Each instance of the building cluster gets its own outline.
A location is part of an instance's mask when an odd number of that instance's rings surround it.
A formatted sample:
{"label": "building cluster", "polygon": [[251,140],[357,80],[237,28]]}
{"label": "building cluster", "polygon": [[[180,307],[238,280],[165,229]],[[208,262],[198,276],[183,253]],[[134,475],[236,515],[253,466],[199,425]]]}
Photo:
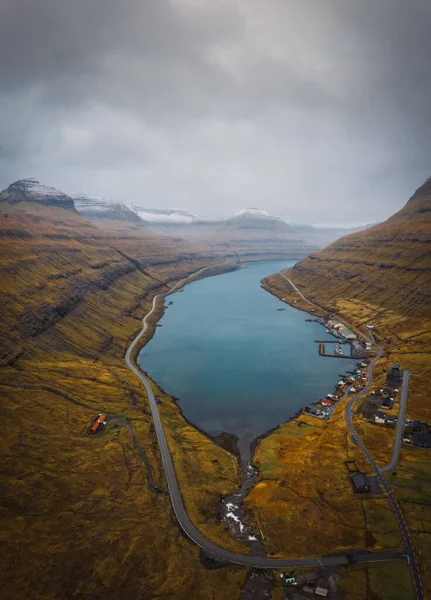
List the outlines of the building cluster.
{"label": "building cluster", "polygon": [[343,377],[336,385],[336,389],[335,394],[328,394],[323,398],[305,407],[303,412],[305,413],[318,418],[325,419],[329,418],[333,410],[333,406],[346,395],[346,391],[350,393],[355,393],[364,388],[368,380],[367,371],[368,363],[364,361],[358,364],[358,368],[353,372]]}
{"label": "building cluster", "polygon": [[367,371],[367,362],[361,362],[355,372],[345,376],[338,382],[337,387],[337,396],[340,392],[343,393],[347,386],[348,390],[353,393],[357,392],[364,388],[368,380]]}
{"label": "building cluster", "polygon": [[387,427],[395,427],[398,420],[396,416],[387,413],[386,410],[390,411],[393,408],[396,397],[402,384],[403,374],[400,365],[394,364],[389,370],[386,377],[385,387],[379,390],[372,391],[362,404],[361,409],[363,416],[366,421]]}
{"label": "building cluster", "polygon": [[329,314],[325,320],[325,324],[330,333],[348,341],[352,341],[357,339],[357,335],[343,324],[338,322],[334,322]]}

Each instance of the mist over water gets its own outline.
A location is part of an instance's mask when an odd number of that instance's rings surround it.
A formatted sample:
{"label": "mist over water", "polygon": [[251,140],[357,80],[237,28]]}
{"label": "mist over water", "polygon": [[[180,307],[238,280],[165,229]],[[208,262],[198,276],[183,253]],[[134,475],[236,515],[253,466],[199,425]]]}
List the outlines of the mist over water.
{"label": "mist over water", "polygon": [[[237,435],[242,445],[291,417],[306,404],[332,392],[339,375],[354,368],[355,361],[319,357],[315,340],[328,338],[322,325],[305,321],[311,316],[282,303],[259,286],[263,277],[292,265],[294,261],[276,261],[251,265],[244,269],[194,282],[186,286],[183,292],[170,296],[166,302],[173,300],[173,305],[168,307],[153,338],[140,353],[137,363],[168,393],[179,398],[179,404],[187,418],[211,435],[225,431]],[[279,306],[285,307],[285,311],[276,311]]]}

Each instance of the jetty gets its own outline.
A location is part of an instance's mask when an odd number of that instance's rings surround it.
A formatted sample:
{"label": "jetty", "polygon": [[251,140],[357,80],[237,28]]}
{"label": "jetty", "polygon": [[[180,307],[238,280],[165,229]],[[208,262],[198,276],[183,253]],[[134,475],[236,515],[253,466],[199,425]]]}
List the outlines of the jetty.
{"label": "jetty", "polygon": [[351,360],[355,358],[350,355],[343,355],[331,353],[329,354],[325,352],[325,344],[320,342],[319,347],[319,354],[320,356],[343,359],[347,359]]}

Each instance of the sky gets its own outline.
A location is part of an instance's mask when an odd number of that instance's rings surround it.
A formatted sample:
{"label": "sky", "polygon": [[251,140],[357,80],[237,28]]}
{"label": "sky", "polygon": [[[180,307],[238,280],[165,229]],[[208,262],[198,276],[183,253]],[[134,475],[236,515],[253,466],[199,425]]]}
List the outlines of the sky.
{"label": "sky", "polygon": [[353,226],[383,220],[400,208],[431,172],[431,2],[427,0],[113,0],[2,0],[0,7],[0,189],[23,177],[32,177],[71,194],[81,190],[90,195],[112,197],[150,208],[180,208],[208,218],[225,217],[246,207],[259,207],[290,222]]}

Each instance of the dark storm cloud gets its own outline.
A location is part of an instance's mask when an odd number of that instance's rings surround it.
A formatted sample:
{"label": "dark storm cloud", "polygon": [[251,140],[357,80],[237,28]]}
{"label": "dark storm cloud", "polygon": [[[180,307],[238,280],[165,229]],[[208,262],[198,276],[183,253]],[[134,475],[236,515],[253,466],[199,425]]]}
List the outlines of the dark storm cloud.
{"label": "dark storm cloud", "polygon": [[206,215],[222,215],[254,204],[292,220],[352,222],[380,220],[400,207],[416,186],[429,174],[431,150],[431,76],[431,6],[428,0],[330,0],[317,3],[310,0],[73,0],[4,0],[0,7],[0,188],[21,176],[33,175],[70,192],[80,188],[97,195],[112,195],[150,206],[179,206]]}

